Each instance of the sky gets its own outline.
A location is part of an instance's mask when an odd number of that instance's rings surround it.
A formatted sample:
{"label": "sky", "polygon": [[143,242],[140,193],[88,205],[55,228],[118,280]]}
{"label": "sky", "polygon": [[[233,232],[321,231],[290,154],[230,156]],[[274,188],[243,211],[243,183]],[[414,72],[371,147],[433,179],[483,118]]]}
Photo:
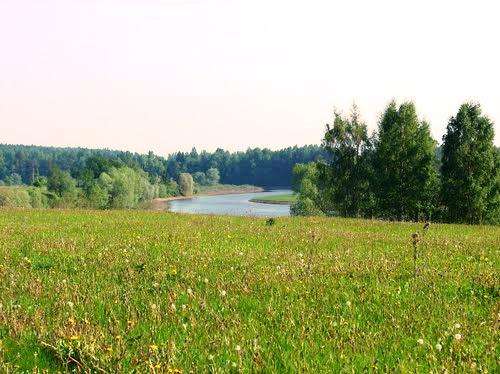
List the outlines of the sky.
{"label": "sky", "polygon": [[277,149],[293,145],[318,144],[335,108],[347,114],[352,104],[356,102],[370,130],[376,129],[378,118],[390,100],[415,102],[420,117],[430,122],[433,137],[440,142],[449,119],[464,101],[480,102],[484,111],[495,123],[496,145],[500,145],[500,88],[499,7],[495,1],[427,0],[372,1],[184,0],[0,0],[0,143],[93,147],[146,152],[150,150],[162,155],[194,148],[212,151],[219,147],[233,151],[256,147]]}

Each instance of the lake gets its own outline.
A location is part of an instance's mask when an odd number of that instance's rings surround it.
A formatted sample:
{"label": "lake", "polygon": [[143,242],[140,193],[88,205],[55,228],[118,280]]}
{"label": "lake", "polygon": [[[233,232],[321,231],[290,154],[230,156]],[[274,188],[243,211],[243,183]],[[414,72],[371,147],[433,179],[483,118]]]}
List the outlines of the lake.
{"label": "lake", "polygon": [[168,209],[173,212],[187,213],[206,214],[245,216],[272,217],[285,216],[290,216],[290,209],[289,205],[268,204],[250,202],[251,199],[274,195],[289,194],[293,192],[291,190],[281,189],[255,193],[234,194],[207,196],[196,196],[190,199],[180,200],[175,200],[168,202]]}

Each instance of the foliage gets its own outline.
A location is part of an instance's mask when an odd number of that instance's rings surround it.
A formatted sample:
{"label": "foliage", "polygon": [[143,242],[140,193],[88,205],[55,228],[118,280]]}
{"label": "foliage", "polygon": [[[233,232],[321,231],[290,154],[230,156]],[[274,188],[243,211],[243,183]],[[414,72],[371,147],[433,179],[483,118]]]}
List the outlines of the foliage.
{"label": "foliage", "polygon": [[18,186],[24,184],[20,175],[16,173],[12,173],[6,177],[4,181],[6,186]]}
{"label": "foliage", "polygon": [[215,185],[219,183],[220,179],[220,174],[218,169],[214,168],[211,168],[206,171],[206,184],[209,185]]}
{"label": "foliage", "polygon": [[320,186],[318,164],[316,163],[310,163],[308,164],[299,164],[294,167],[294,172],[293,188],[296,193],[298,193],[298,196],[295,202],[291,204],[290,211],[292,215],[308,216],[313,215],[322,215],[327,210],[325,206],[322,202],[324,197],[318,186]]}
{"label": "foliage", "polygon": [[48,190],[53,192],[60,196],[67,194],[73,194],[76,190],[76,183],[69,173],[65,171],[61,171],[58,167],[54,167],[51,171],[47,180],[47,186]]}
{"label": "foliage", "polygon": [[386,109],[379,124],[378,135],[375,146],[374,167],[376,177],[374,190],[376,198],[377,213],[380,217],[401,220],[417,220],[423,217],[431,217],[436,207],[439,184],[435,154],[436,143],[430,135],[429,125],[425,122],[419,121],[414,104],[410,102],[404,103],[397,107],[395,103],[391,102]]}
{"label": "foliage", "polygon": [[1,186],[0,189],[0,207],[30,208],[31,208],[31,199],[29,194],[26,188],[22,187],[5,187]]}
{"label": "foliage", "polygon": [[451,118],[447,127],[447,131],[443,138],[442,168],[442,200],[446,210],[446,219],[452,222],[481,223],[486,222],[500,223],[500,160],[493,144],[494,134],[493,123],[485,116],[481,114],[481,109],[479,105],[466,103],[461,106],[456,116]]}
{"label": "foliage", "polygon": [[[152,184],[159,178],[164,183],[168,183],[170,179],[177,180],[180,173],[185,172],[193,174],[197,172],[206,173],[210,168],[218,169],[220,177],[220,182],[226,184],[248,184],[264,186],[289,186],[291,182],[291,173],[293,166],[297,163],[304,163],[317,160],[324,156],[324,151],[318,146],[291,147],[276,151],[256,148],[241,152],[232,153],[219,149],[212,153],[204,151],[199,153],[194,149],[188,153],[178,152],[165,158],[158,156],[151,152],[147,154],[141,154],[101,149],[64,148],[0,144],[0,180],[5,180],[12,172],[20,175],[24,184],[31,184],[39,176],[48,176],[52,167],[57,167],[62,170],[70,173],[72,177],[78,180],[80,187],[87,189],[86,182],[98,178],[102,172],[108,172],[111,167],[119,168],[125,166],[135,169],[141,169],[148,173]],[[220,183],[215,176],[211,183]]]}
{"label": "foliage", "polygon": [[193,195],[194,188],[194,184],[192,176],[188,173],[182,173],[179,175],[179,179],[178,183],[180,192],[183,196],[189,196]]}
{"label": "foliage", "polygon": [[349,117],[343,117],[340,113],[335,112],[333,126],[328,125],[323,142],[324,147],[330,155],[331,162],[325,167],[322,179],[325,186],[323,193],[330,202],[335,212],[342,216],[350,217],[373,216],[374,199],[370,181],[372,176],[370,159],[371,153],[371,147],[368,135],[366,124],[361,121],[357,107],[354,105]]}
{"label": "foliage", "polygon": [[128,167],[114,168],[113,166],[108,174],[102,172],[100,179],[100,184],[104,190],[107,190],[109,195],[109,207],[116,209],[128,209],[138,207],[140,203],[148,202],[157,196],[157,192],[154,187],[150,184],[146,173],[142,171],[137,171]]}
{"label": "foliage", "polygon": [[205,173],[203,172],[198,171],[198,172],[193,173],[192,178],[193,176],[193,179],[196,184],[197,185],[202,186],[207,185],[207,179]]}
{"label": "foliage", "polygon": [[411,234],[419,230],[420,224],[337,218],[280,218],[271,226],[266,226],[266,219],[187,215],[137,211],[23,211],[7,210],[0,214],[0,372],[136,372],[315,372],[496,372],[498,367],[498,309],[499,227],[432,224],[419,248],[419,274],[415,279]]}

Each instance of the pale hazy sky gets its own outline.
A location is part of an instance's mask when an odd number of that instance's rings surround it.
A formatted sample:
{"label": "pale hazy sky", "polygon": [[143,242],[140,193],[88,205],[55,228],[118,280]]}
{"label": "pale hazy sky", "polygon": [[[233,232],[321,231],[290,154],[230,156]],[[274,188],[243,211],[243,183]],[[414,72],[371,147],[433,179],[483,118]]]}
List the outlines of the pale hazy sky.
{"label": "pale hazy sky", "polygon": [[496,144],[500,144],[500,35],[499,8],[496,1],[404,1],[393,1],[161,0],[0,0],[0,142],[46,145],[98,147],[165,154],[178,150],[225,148],[231,150],[243,150],[250,146],[278,148],[290,145],[318,143],[335,107],[346,111],[355,100],[372,130],[381,112],[390,99],[414,99],[421,116],[431,122],[434,137],[440,141],[448,119],[465,99],[479,101],[485,113],[496,122]]}

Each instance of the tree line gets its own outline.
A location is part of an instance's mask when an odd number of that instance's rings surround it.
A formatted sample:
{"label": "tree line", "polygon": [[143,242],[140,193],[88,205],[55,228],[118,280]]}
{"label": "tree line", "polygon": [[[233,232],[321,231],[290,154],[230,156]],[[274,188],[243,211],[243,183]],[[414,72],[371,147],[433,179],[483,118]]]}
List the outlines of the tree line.
{"label": "tree line", "polygon": [[500,150],[494,146],[494,124],[487,116],[483,115],[479,104],[464,103],[448,123],[441,147],[437,148],[437,143],[431,136],[428,122],[419,120],[414,102],[407,102],[397,105],[393,100],[385,109],[379,121],[377,130],[371,137],[355,105],[348,117],[335,111],[333,123],[327,126],[322,144],[329,157],[327,161],[319,161],[295,166],[293,188],[299,193],[297,201],[290,209],[294,215],[334,215],[346,217],[360,217],[396,220],[434,220],[463,223],[500,223]]}
{"label": "tree line", "polygon": [[80,178],[89,158],[96,157],[108,160],[116,167],[124,166],[145,171],[152,182],[159,180],[166,183],[172,180],[177,181],[181,173],[197,174],[198,180],[205,178],[199,173],[208,173],[208,183],[213,180],[215,168],[219,176],[219,182],[226,184],[248,184],[266,187],[277,186],[290,186],[292,181],[292,169],[295,164],[311,162],[327,156],[322,147],[315,145],[297,147],[297,146],[275,151],[256,148],[232,153],[218,148],[215,152],[198,152],[195,148],[190,152],[178,152],[170,155],[166,158],[156,155],[152,151],[146,154],[100,149],[66,148],[0,144],[0,180],[3,184],[16,185],[21,184],[32,185],[39,176],[47,177],[52,168],[56,167],[69,173],[75,180]]}
{"label": "tree line", "polygon": [[318,146],[291,147],[283,150],[273,151],[266,149],[250,149],[245,152],[232,153],[219,149],[213,153],[192,151],[187,153],[178,152],[165,158],[158,156],[151,152],[144,154],[106,150],[9,145],[0,145],[0,185],[15,186],[28,186],[30,188],[0,189],[0,206],[4,205],[28,207],[85,207],[102,209],[113,208],[134,208],[146,203],[155,198],[182,195],[192,195],[202,186],[215,186],[220,183],[229,184],[250,184],[262,186],[290,186],[293,166],[297,163],[317,160],[322,157],[324,150]]}

